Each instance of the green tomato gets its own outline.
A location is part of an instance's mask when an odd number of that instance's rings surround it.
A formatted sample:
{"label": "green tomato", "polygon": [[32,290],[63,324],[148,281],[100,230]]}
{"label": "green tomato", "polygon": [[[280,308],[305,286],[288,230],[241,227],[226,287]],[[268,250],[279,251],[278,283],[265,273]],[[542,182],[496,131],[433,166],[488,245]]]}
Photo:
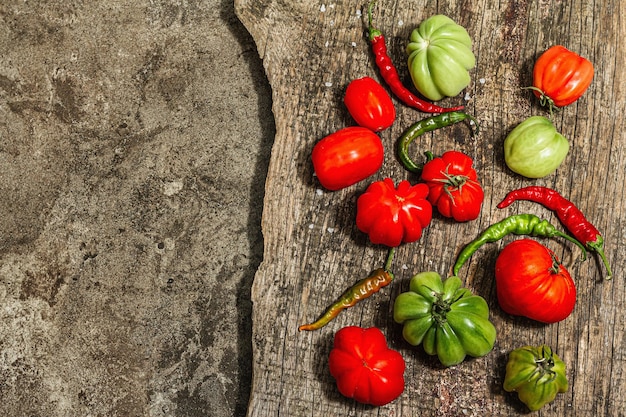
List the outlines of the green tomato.
{"label": "green tomato", "polygon": [[410,41],[407,47],[409,71],[416,89],[425,97],[434,101],[439,100],[447,96],[455,96],[471,83],[468,70],[475,66],[475,57],[472,51],[472,41],[465,28],[457,24],[451,19],[443,15],[435,15],[422,22],[410,35]]}
{"label": "green tomato", "polygon": [[523,121],[512,130],[504,141],[504,153],[506,165],[513,171],[528,178],[540,178],[551,174],[561,165],[569,150],[569,141],[558,132],[550,120],[542,116],[532,116]]}
{"label": "green tomato", "polygon": [[527,346],[513,350],[510,354],[506,367],[506,371],[503,388],[508,392],[517,392],[520,400],[532,411],[538,410],[548,403],[554,400],[557,394],[567,392],[568,384],[564,362],[546,345],[537,347]]}
{"label": "green tomato", "polygon": [[421,345],[428,355],[437,355],[443,366],[451,366],[462,362],[466,356],[480,357],[485,355],[493,349],[496,337],[496,329],[489,320],[489,309],[485,300],[462,287],[462,281],[456,276],[443,280],[437,272],[424,272],[416,275],[410,280],[410,290],[399,295],[394,302],[394,320],[403,325],[403,338],[413,346]]}

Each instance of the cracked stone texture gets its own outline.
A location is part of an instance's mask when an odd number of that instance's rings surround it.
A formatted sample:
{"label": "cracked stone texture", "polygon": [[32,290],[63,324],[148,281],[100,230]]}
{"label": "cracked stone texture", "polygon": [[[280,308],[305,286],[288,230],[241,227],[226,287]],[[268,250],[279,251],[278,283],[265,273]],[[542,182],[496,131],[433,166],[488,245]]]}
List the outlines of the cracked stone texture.
{"label": "cracked stone texture", "polygon": [[271,112],[271,93],[254,42],[235,16],[232,1],[115,0],[101,2],[4,0],[0,5],[0,301],[0,416],[226,416],[246,414],[251,378],[250,284],[262,257],[261,212],[266,169],[275,129]]}

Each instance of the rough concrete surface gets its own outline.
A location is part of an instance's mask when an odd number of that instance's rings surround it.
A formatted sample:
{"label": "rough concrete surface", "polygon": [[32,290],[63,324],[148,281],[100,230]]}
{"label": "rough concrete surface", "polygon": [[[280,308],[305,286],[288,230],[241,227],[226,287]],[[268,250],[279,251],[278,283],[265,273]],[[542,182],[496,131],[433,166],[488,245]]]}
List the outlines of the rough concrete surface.
{"label": "rough concrete surface", "polygon": [[3,0],[0,4],[0,308],[0,416],[239,416],[246,413],[251,375],[250,285],[263,253],[260,220],[267,162],[274,134],[270,91],[254,42],[234,14],[232,0],[175,0],[39,1]]}

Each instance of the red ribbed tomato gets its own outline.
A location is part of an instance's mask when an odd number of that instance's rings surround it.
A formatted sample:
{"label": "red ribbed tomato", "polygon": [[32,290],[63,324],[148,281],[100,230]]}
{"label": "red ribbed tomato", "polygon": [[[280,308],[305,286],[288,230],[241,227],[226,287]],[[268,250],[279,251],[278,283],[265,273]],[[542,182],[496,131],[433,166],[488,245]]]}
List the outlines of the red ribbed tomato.
{"label": "red ribbed tomato", "polygon": [[479,216],[484,198],[484,192],[477,178],[477,174],[473,166],[473,161],[469,156],[457,151],[447,151],[441,156],[428,161],[424,166],[421,175],[422,180],[428,185],[429,189],[428,199],[438,210],[443,216],[462,222],[473,220]]}
{"label": "red ribbed tomato", "polygon": [[594,67],[590,61],[560,45],[551,47],[542,54],[535,63],[533,73],[533,89],[536,96],[541,99],[542,105],[547,105],[551,108],[567,106],[579,99],[591,84],[594,74]]}
{"label": "red ribbed tomato", "polygon": [[403,242],[408,243],[416,241],[422,236],[423,229],[429,225],[432,219],[432,205],[427,201],[428,187],[422,183],[411,185],[408,180],[403,180],[396,186],[391,178],[385,178],[384,180],[373,182],[357,200],[356,224],[359,230],[368,234],[370,241],[375,244],[381,244],[391,247],[397,247]]}
{"label": "red ribbed tomato", "polygon": [[374,327],[365,329],[357,326],[349,326],[341,329],[335,335],[333,348],[329,356],[329,366],[331,375],[335,378],[338,389],[340,393],[359,402],[376,406],[382,406],[399,397],[404,390],[405,380],[404,382],[405,361],[400,353],[389,348],[382,331]]}
{"label": "red ribbed tomato", "polygon": [[554,323],[562,320],[569,316],[573,310],[576,300],[576,287],[569,273],[552,251],[536,241],[531,239],[520,239],[510,243],[501,251],[496,261],[495,273],[498,301],[502,309],[509,314],[522,316],[545,323]]}

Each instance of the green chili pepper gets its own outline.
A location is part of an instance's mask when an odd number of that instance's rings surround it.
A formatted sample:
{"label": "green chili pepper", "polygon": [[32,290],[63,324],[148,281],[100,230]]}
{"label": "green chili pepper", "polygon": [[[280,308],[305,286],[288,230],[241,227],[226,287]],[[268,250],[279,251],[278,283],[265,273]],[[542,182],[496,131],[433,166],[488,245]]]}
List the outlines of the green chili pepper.
{"label": "green chili pepper", "polygon": [[395,248],[391,248],[388,255],[384,268],[378,268],[371,272],[369,276],[360,280],[344,292],[335,303],[334,302],[318,320],[310,324],[302,325],[298,327],[298,331],[306,330],[308,331],[322,328],[335,318],[343,310],[353,306],[360,301],[369,297],[391,283],[395,276],[389,271]]}
{"label": "green chili pepper", "polygon": [[501,221],[490,226],[476,239],[465,246],[459,255],[453,268],[453,275],[457,275],[460,269],[476,250],[486,243],[495,242],[510,234],[534,236],[551,238],[556,236],[564,238],[577,245],[583,252],[583,254],[586,258],[586,250],[583,244],[576,239],[558,230],[551,223],[532,214],[520,214],[510,216]]}
{"label": "green chili pepper", "polygon": [[476,133],[478,133],[478,123],[473,117],[466,113],[457,111],[452,111],[426,118],[415,123],[407,129],[399,139],[398,148],[398,157],[403,165],[408,171],[419,174],[423,168],[423,164],[418,164],[413,161],[409,155],[408,148],[413,140],[424,133],[433,131],[437,129],[449,126],[467,119],[473,121],[476,127]]}

